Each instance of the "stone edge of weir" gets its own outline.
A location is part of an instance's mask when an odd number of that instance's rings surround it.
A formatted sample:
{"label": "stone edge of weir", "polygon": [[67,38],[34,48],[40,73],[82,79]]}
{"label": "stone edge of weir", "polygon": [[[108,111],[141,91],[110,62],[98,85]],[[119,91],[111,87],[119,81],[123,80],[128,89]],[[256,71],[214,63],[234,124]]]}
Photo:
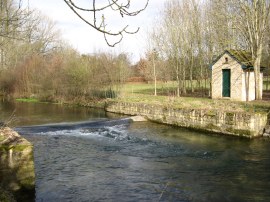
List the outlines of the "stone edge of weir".
{"label": "stone edge of weir", "polygon": [[[0,201],[18,201],[22,198],[33,202],[35,195],[35,179],[33,149],[33,145],[27,140],[20,135],[15,131],[8,127],[4,126],[0,128],[0,163],[2,167],[10,176],[3,176],[3,181],[0,186]],[[20,190],[28,190],[25,194]]]}
{"label": "stone edge of weir", "polygon": [[201,131],[248,138],[254,138],[263,136],[267,136],[266,130],[268,122],[269,122],[267,113],[260,113],[238,112],[228,111],[200,109],[180,109],[161,106],[150,104],[139,103],[117,102],[114,101],[106,103],[105,110],[108,112],[110,112],[128,115],[139,116],[145,117],[147,120],[159,123],[171,125],[193,129]]}

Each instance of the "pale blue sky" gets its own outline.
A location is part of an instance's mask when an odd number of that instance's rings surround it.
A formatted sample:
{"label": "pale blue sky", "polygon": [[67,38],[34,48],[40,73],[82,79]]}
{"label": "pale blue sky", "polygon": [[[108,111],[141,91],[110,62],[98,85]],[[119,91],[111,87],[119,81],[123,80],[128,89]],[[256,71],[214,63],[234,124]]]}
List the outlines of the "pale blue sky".
{"label": "pale blue sky", "polygon": [[[135,17],[124,18],[124,20],[119,20],[114,17],[111,17],[112,21],[110,23],[112,29],[117,26],[119,26],[119,22],[122,22],[122,25],[129,24],[130,28],[136,29],[140,25],[140,32],[134,35],[126,35],[120,45],[118,45],[114,48],[109,48],[103,38],[102,34],[95,31],[89,26],[80,20],[68,7],[63,0],[29,0],[30,7],[38,9],[42,11],[46,15],[56,22],[57,26],[61,31],[63,37],[67,41],[75,48],[82,53],[90,53],[102,51],[109,51],[118,53],[121,52],[126,52],[130,53],[132,58],[133,62],[139,60],[140,56],[143,56],[146,50],[147,46],[147,32],[151,30],[153,22],[157,23],[156,19],[160,12],[164,4],[168,0],[150,0],[149,5],[146,10]],[[135,3],[134,6],[135,9],[139,7],[144,5],[145,1],[143,0],[131,0]],[[77,2],[88,2],[86,1],[93,2],[90,0],[77,0]],[[107,17],[110,18],[111,14]]]}

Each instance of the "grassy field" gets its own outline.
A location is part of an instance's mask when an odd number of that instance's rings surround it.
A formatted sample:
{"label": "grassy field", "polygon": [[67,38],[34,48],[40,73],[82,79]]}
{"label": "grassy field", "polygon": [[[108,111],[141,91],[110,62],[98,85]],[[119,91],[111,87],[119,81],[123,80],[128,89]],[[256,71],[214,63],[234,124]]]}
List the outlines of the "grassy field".
{"label": "grassy field", "polygon": [[[150,95],[154,95],[154,83],[128,83],[124,85],[122,89],[122,92],[128,94],[139,94]],[[160,95],[164,95],[171,96],[176,95],[177,86],[177,82],[176,82],[170,81],[172,82],[165,82],[167,83],[162,82],[158,82],[157,85],[157,94]],[[201,86],[200,88],[197,81],[193,81],[193,86],[196,92],[202,92],[209,91],[210,88],[209,83],[208,81],[205,87],[205,82],[203,82],[203,86]],[[191,91],[190,82],[188,82],[186,83],[188,94],[188,95],[192,94],[189,92]],[[203,96],[205,97],[205,93]]]}
{"label": "grassy field", "polygon": [[266,78],[264,78],[263,85],[263,89],[266,90],[270,90],[270,77]]}
{"label": "grassy field", "polygon": [[265,112],[270,113],[270,101],[255,101],[249,102],[233,101],[224,99],[216,100],[218,99],[204,98],[185,97],[165,96],[158,96],[139,94],[130,94],[127,96],[123,96],[116,99],[118,101],[128,102],[135,103],[143,103],[176,108],[196,109],[219,110],[226,111],[249,112],[253,113],[254,112]]}
{"label": "grassy field", "polygon": [[[197,109],[217,110],[232,111],[240,111],[257,112],[270,112],[270,101],[257,101],[247,102],[233,101],[225,99],[215,100],[211,99],[209,95],[209,87],[202,89],[197,88],[195,94],[191,94],[187,96],[176,97],[176,83],[172,82],[164,83],[159,82],[157,85],[157,92],[158,96],[154,96],[154,86],[151,82],[150,84],[144,83],[128,83],[123,86],[120,93],[120,97],[113,99],[108,100],[113,100],[125,102],[152,104],[158,106],[178,108]],[[93,102],[93,100],[90,102],[84,99],[82,100],[79,99],[75,101],[64,101],[64,103],[76,104],[80,104],[84,106],[97,106],[100,102],[100,107],[104,106],[106,100],[98,99]],[[38,99],[17,99],[17,101],[26,102],[38,102]]]}
{"label": "grassy field", "polygon": [[[137,94],[154,95],[154,83],[128,83],[123,86],[122,91],[125,93],[130,94]],[[176,95],[177,83],[172,81],[170,82],[165,82],[167,83],[162,82],[158,82],[157,85],[157,94],[160,95]],[[193,95],[199,95],[199,97],[206,97],[210,95],[206,94],[210,89],[210,85],[208,80],[205,85],[205,81],[202,82],[202,87],[199,86],[197,81],[193,81],[193,86],[194,88],[196,93]],[[263,90],[270,90],[270,78],[264,78],[263,86]],[[188,94],[188,96],[191,96],[190,90],[191,91],[190,83],[188,80],[186,83]],[[203,90],[203,93],[199,93],[197,92],[202,92]]]}
{"label": "grassy field", "polygon": [[[234,111],[265,112],[270,112],[270,101],[257,101],[247,102],[233,101],[224,99],[220,100],[214,100],[209,97],[209,95],[201,96],[196,96],[180,97],[176,97],[173,93],[176,89],[176,84],[172,82],[166,84],[162,83],[157,83],[157,92],[158,96],[154,96],[154,85],[145,83],[128,83],[124,85],[121,96],[117,99],[120,101],[129,102],[143,103],[159,105],[164,106],[172,106],[178,108],[190,108],[210,109],[208,110],[215,109]],[[197,89],[198,93],[201,89]],[[209,89],[206,89],[208,93]]]}
{"label": "grassy field", "polygon": [[16,101],[21,102],[27,102],[34,103],[39,102],[39,100],[35,98],[19,98],[17,99],[16,100]]}

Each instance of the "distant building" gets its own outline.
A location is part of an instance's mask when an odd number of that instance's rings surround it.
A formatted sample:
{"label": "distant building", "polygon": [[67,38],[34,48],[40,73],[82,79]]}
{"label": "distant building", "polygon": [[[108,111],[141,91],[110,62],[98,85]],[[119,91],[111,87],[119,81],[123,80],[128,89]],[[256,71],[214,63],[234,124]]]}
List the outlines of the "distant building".
{"label": "distant building", "polygon": [[[250,101],[255,100],[255,85],[254,68],[252,62],[252,58],[251,53],[246,51],[232,50],[226,50],[215,60],[213,62],[211,67],[212,69],[212,99],[218,99],[225,98],[238,101]],[[260,92],[262,95],[263,79],[263,73],[261,73],[261,87]]]}

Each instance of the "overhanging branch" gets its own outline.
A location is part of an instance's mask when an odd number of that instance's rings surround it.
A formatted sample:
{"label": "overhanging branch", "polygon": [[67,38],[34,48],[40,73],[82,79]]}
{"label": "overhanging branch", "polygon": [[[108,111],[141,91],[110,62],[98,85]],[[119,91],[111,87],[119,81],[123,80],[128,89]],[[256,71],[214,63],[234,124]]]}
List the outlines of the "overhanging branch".
{"label": "overhanging branch", "polygon": [[[127,25],[121,28],[117,31],[111,31],[107,29],[105,14],[108,9],[118,13],[121,17],[128,16],[135,16],[146,9],[147,5],[148,7],[149,0],[145,0],[145,4],[143,8],[135,11],[130,11],[131,1],[132,0],[126,0],[126,3],[121,3],[124,1],[114,0],[108,0],[107,4],[103,6],[97,6],[96,0],[92,0],[92,7],[88,8],[85,8],[80,6],[72,0],[64,0],[64,1],[73,12],[83,21],[97,31],[103,33],[105,41],[106,41],[107,45],[113,47],[117,44],[118,44],[122,41],[124,34],[134,34],[138,32],[140,28],[138,28],[134,31],[132,31],[128,30],[129,26]],[[91,13],[92,15],[92,19],[90,20],[85,18],[82,14],[84,12]],[[116,42],[112,43],[108,41],[108,36],[112,36],[117,37]],[[97,24],[97,14],[102,14],[101,24]]]}

